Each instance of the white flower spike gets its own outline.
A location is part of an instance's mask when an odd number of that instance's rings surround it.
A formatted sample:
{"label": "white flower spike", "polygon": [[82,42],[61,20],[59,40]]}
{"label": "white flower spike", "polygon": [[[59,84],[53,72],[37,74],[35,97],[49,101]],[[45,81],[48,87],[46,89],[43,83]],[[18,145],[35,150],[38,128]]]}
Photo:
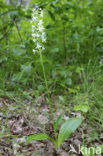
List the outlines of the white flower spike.
{"label": "white flower spike", "polygon": [[33,49],[33,54],[35,54],[35,53],[40,51],[38,50],[43,50],[41,51],[45,50],[45,48],[43,44],[45,41],[46,43],[46,35],[44,30],[43,21],[43,11],[40,7],[40,9],[35,9],[35,7],[32,11],[32,18],[31,22],[32,26],[32,32],[33,42],[35,43],[35,47],[37,48]]}

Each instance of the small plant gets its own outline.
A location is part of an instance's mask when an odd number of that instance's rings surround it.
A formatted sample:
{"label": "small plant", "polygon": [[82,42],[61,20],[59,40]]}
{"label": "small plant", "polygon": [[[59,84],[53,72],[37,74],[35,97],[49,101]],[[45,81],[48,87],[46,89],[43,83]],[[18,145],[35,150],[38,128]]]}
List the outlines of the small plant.
{"label": "small plant", "polygon": [[27,143],[33,140],[44,140],[49,139],[54,145],[56,149],[62,144],[64,140],[68,138],[80,125],[82,121],[81,119],[77,118],[71,118],[64,123],[63,124],[60,129],[59,131],[59,135],[57,132],[58,127],[60,124],[62,120],[62,116],[59,116],[56,122],[53,115],[52,105],[49,90],[47,81],[46,76],[46,75],[43,62],[42,51],[45,49],[43,44],[46,40],[44,29],[43,22],[43,10],[41,9],[33,9],[32,19],[31,24],[32,22],[32,34],[33,40],[37,48],[33,49],[33,53],[36,54],[36,52],[40,54],[40,59],[43,71],[44,79],[47,92],[48,96],[50,112],[50,117],[51,117],[54,130],[55,139],[51,138],[51,137],[44,133],[41,133],[28,136],[27,141]]}

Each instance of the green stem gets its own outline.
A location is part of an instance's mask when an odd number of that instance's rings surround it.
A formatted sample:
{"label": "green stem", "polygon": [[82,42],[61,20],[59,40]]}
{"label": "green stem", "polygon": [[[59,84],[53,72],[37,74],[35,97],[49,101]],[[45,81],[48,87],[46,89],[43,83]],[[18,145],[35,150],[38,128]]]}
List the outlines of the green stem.
{"label": "green stem", "polygon": [[53,113],[51,101],[50,95],[48,87],[46,75],[43,61],[42,52],[40,49],[40,58],[43,72],[45,84],[48,96],[49,103],[50,113],[53,125],[55,137],[56,141],[57,139],[57,132],[56,131],[54,118]]}

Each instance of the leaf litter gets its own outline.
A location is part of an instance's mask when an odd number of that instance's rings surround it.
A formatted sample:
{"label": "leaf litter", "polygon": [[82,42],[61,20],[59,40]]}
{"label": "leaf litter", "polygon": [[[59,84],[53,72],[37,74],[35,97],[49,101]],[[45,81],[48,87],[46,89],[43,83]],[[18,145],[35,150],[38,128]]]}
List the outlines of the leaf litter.
{"label": "leaf litter", "polygon": [[[11,155],[18,156],[71,156],[71,153],[69,153],[70,147],[71,144],[77,151],[78,149],[78,144],[82,144],[82,132],[84,131],[86,136],[83,137],[88,137],[88,129],[91,133],[92,129],[89,130],[89,127],[87,130],[87,125],[85,126],[86,128],[81,128],[68,139],[62,144],[60,149],[57,151],[49,140],[41,141],[33,141],[27,145],[26,141],[26,137],[32,134],[40,133],[44,131],[49,135],[53,137],[53,128],[49,115],[49,108],[43,96],[43,100],[36,100],[36,104],[33,99],[31,103],[28,99],[21,101],[21,102],[25,103],[25,107],[14,107],[15,100],[11,100],[0,98],[0,107],[2,111],[0,114],[1,127],[0,130],[0,156],[13,156]],[[64,119],[67,120],[69,119],[68,113],[66,110],[54,107],[54,111],[55,119],[62,113],[64,114]],[[80,112],[78,112],[70,111],[69,113],[70,113],[72,117],[81,117],[81,116]],[[98,142],[95,141],[94,144],[98,145]],[[101,140],[103,140],[103,135],[101,135]],[[76,153],[76,156],[78,156],[82,154],[77,155]]]}

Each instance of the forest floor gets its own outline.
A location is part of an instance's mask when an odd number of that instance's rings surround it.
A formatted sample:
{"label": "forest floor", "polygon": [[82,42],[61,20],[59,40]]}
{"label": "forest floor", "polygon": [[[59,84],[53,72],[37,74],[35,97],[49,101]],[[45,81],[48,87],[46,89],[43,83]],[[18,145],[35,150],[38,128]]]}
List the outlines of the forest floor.
{"label": "forest floor", "polygon": [[[84,120],[82,124],[76,132],[68,139],[63,143],[58,151],[56,151],[53,145],[50,141],[46,140],[47,141],[33,141],[29,143],[26,143],[26,138],[31,134],[40,133],[46,131],[51,137],[53,134],[53,130],[51,122],[49,115],[50,114],[49,109],[46,98],[44,94],[39,97],[35,99],[31,94],[31,90],[30,92],[26,92],[25,96],[21,97],[12,96],[11,98],[5,97],[1,97],[0,100],[0,111],[1,109],[0,118],[1,127],[0,134],[0,156],[57,156],[82,156],[82,154],[79,154],[79,145],[91,145],[95,146],[95,148],[103,144],[103,132],[99,137],[94,133],[93,132],[93,128],[88,122],[88,118],[87,120],[84,116]],[[65,104],[58,102],[58,96],[53,95],[52,98],[53,106],[53,110],[55,118],[55,119],[61,114],[65,115],[64,116],[64,120],[68,120],[70,116],[71,117],[81,117],[81,113],[79,112],[75,112],[70,109],[70,104]],[[70,151],[72,147],[76,150],[75,151],[74,153],[70,152]],[[92,134],[93,134],[95,135],[93,137]],[[98,132],[99,134],[99,129]]]}

